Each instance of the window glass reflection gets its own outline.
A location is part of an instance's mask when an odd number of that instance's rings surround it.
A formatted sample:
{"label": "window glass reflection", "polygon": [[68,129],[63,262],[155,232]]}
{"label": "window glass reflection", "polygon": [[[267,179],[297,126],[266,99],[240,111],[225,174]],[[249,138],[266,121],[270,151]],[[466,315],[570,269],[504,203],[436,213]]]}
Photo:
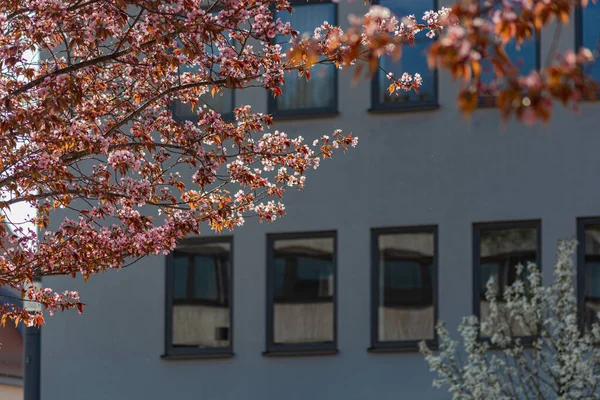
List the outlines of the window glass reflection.
{"label": "window glass reflection", "polygon": [[585,284],[583,304],[583,316],[586,328],[589,328],[593,322],[599,322],[598,315],[600,311],[600,225],[587,225],[585,228],[584,251],[585,273]]}
{"label": "window glass reflection", "polygon": [[[391,56],[384,56],[380,58],[380,66],[385,71],[379,70],[377,79],[378,85],[378,103],[391,103],[400,104],[410,102],[435,102],[435,78],[434,71],[429,68],[426,57],[426,51],[433,41],[426,37],[423,32],[415,37],[415,44],[406,44],[402,46],[402,58],[395,63]],[[383,0],[379,2],[382,6],[389,8],[400,22],[405,16],[414,15],[419,24],[425,10],[434,9],[432,1],[398,0]],[[389,93],[388,88],[391,82],[386,77],[386,73],[392,73],[396,79],[400,78],[404,72],[411,74],[419,73],[423,79],[423,83],[418,92],[413,91]]]}
{"label": "window glass reflection", "polygon": [[[507,42],[504,48],[505,52],[512,64],[518,71],[518,75],[526,75],[538,69],[538,42],[536,34],[528,38],[522,43],[518,44],[515,39]],[[481,74],[480,78],[482,83],[489,84],[494,82],[502,84],[502,78],[498,77],[488,57],[481,59]],[[495,97],[487,97],[480,99],[483,105],[492,105],[495,101]],[[503,5],[499,3],[494,5],[494,9],[500,9]],[[493,54],[493,48],[490,47],[488,50]],[[519,6],[515,9],[519,12]]]}
{"label": "window glass reflection", "polygon": [[176,249],[173,258],[172,347],[192,347],[209,348],[226,347],[230,346],[229,332],[230,328],[229,291],[230,287],[231,255],[231,244],[227,242],[221,243],[191,244],[184,244]]}
{"label": "window glass reflection", "polygon": [[[485,296],[489,279],[493,277],[497,293],[497,298],[502,308],[503,295],[506,288],[514,283],[517,277],[517,266],[522,265],[526,274],[528,264],[537,262],[538,247],[537,228],[509,228],[505,229],[480,229],[480,251],[479,270],[480,279],[479,283],[480,315],[482,321],[489,317],[489,304]],[[514,320],[510,325],[514,336],[529,336],[533,334],[528,327],[523,326]],[[482,331],[481,337],[490,337],[490,332]]]}
{"label": "window glass reflection", "polygon": [[333,342],[334,338],[334,269],[334,237],[325,238],[295,239],[278,239],[273,242],[274,263],[273,325],[274,342],[278,344],[319,343]]}
{"label": "window glass reflection", "polygon": [[[337,78],[335,66],[331,64],[313,66],[310,72],[311,76],[309,80],[298,76],[298,71],[285,72],[285,84],[282,89],[284,93],[276,98],[276,105],[277,111],[282,111],[324,109],[330,109],[336,106],[336,87],[335,83]],[[334,3],[316,3],[314,4],[296,4],[292,13],[286,11],[278,13],[277,17],[284,22],[289,22],[300,35],[307,34],[313,34],[315,28],[319,26],[325,21],[331,24],[335,23],[335,15],[336,9]],[[284,52],[289,48],[289,42],[281,43]],[[290,37],[280,38],[279,42],[288,41]]]}
{"label": "window glass reflection", "polygon": [[[528,74],[532,71],[537,69],[537,43],[535,38],[530,38],[519,46],[514,40],[506,44],[505,50],[510,61],[518,70],[520,75],[524,75]],[[481,79],[482,83],[491,83],[497,79],[496,75],[491,63],[487,57],[481,61],[482,66]]]}
{"label": "window glass reflection", "polygon": [[434,338],[434,239],[434,232],[416,232],[414,233],[394,233],[378,235],[378,321],[378,341],[406,341],[430,339]]}
{"label": "window glass reflection", "polygon": [[595,58],[594,62],[587,66],[585,72],[591,76],[595,81],[600,83],[600,66],[598,59],[600,56],[600,4],[595,4],[590,1],[587,6],[582,11],[581,28],[582,32],[582,45],[592,51]]}

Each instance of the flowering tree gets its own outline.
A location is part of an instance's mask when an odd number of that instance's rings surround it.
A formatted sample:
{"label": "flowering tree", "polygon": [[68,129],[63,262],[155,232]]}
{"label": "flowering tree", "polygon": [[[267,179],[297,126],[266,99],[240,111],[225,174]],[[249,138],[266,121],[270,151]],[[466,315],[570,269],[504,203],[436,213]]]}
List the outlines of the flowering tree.
{"label": "flowering tree", "polygon": [[[276,12],[293,12],[288,0],[0,0],[0,191],[5,195],[0,205],[1,218],[0,285],[20,289],[23,297],[40,303],[48,312],[83,306],[76,292],[55,293],[49,288],[37,289],[30,284],[36,276],[81,274],[85,278],[104,270],[118,268],[149,254],[168,253],[185,234],[198,234],[202,223],[217,231],[242,225],[246,215],[258,215],[262,221],[272,221],[285,213],[281,199],[286,187],[304,188],[306,170],[319,167],[319,159],[331,157],[333,151],[356,145],[357,138],[337,131],[320,137],[311,144],[270,129],[271,116],[253,112],[248,105],[236,108],[231,122],[205,104],[206,97],[219,96],[224,90],[262,87],[275,97],[282,94],[285,72],[296,69],[299,79],[309,79],[313,65],[331,63],[339,68],[354,67],[358,77],[366,66],[369,77],[379,67],[378,58],[385,53],[400,57],[402,44],[412,42],[418,33],[434,39],[446,32],[431,48],[430,64],[449,69],[466,83],[459,95],[464,112],[472,109],[472,95],[488,89],[478,81],[480,58],[491,57],[498,76],[505,77],[506,85],[498,87],[499,98],[519,96],[511,92],[524,87],[535,118],[546,119],[550,100],[577,101],[589,86],[578,68],[589,59],[589,51],[568,55],[549,71],[519,79],[502,49],[508,39],[522,40],[557,17],[563,18],[579,1],[490,1],[499,7],[479,6],[479,1],[461,2],[452,10],[426,11],[421,19],[411,15],[399,20],[383,7],[373,5],[363,17],[351,16],[346,30],[324,22],[310,37],[300,37],[290,24],[281,22]],[[29,219],[42,230],[40,236],[5,217],[11,206],[25,203],[35,207],[37,214]],[[1,322],[12,319],[31,325],[43,323],[43,313],[30,313],[8,304],[0,306]],[[390,92],[418,90],[422,80],[418,74],[390,76]],[[197,113],[197,120],[180,123],[169,108],[176,101]],[[72,209],[74,217],[50,227],[50,214],[58,208]],[[504,114],[528,114],[521,104],[508,112],[504,101],[500,102]],[[291,42],[288,52],[283,52],[280,43]],[[516,17],[515,6],[525,10]]]}
{"label": "flowering tree", "polygon": [[[582,334],[579,323],[573,278],[575,274],[572,259],[576,241],[560,241],[558,249],[558,261],[554,269],[554,283],[547,287],[542,286],[540,273],[534,264],[529,264],[525,278],[521,265],[518,279],[506,289],[502,301],[498,299],[496,286],[492,277],[487,285],[486,298],[490,305],[489,316],[479,324],[475,316],[464,318],[458,329],[463,341],[464,348],[459,350],[457,341],[452,339],[442,323],[437,325],[437,331],[440,346],[439,353],[434,353],[422,342],[421,349],[431,370],[440,376],[433,384],[437,387],[447,386],[454,399],[484,399],[488,400],[515,399],[600,399],[600,327],[596,322]],[[525,346],[520,338],[513,333],[517,330],[533,339],[531,346]],[[489,342],[479,340],[480,329],[492,333]]]}
{"label": "flowering tree", "polygon": [[[452,24],[441,39],[435,42],[428,54],[430,65],[437,65],[449,70],[455,78],[460,78],[462,82],[458,95],[458,103],[461,110],[467,114],[474,110],[482,96],[493,96],[497,99],[495,105],[506,119],[512,115],[530,125],[538,121],[549,122],[554,101],[575,108],[582,97],[595,98],[599,85],[582,72],[582,66],[594,60],[592,50],[584,48],[567,51],[563,56],[556,52],[562,25],[567,24],[575,6],[587,7],[589,0],[472,0],[460,2],[453,8],[450,20]],[[542,28],[556,21],[549,51],[545,58],[545,67],[538,71],[528,71],[526,75],[520,74],[517,63],[509,60],[506,50],[506,44],[515,40],[518,46],[536,37]],[[482,82],[482,62],[485,58],[490,63],[496,78],[491,82]]]}

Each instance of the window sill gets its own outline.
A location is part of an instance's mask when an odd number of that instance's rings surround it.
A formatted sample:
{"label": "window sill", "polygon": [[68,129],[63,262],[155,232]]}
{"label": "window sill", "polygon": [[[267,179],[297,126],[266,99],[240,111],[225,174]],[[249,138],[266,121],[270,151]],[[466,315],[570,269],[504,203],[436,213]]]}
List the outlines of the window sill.
{"label": "window sill", "polygon": [[270,113],[273,117],[275,121],[288,121],[292,120],[315,119],[336,118],[340,115],[339,111],[301,111],[279,112],[272,112]]}
{"label": "window sill", "polygon": [[496,101],[496,97],[487,97],[483,96],[485,97],[479,97],[478,102],[477,108],[480,109],[493,109],[497,107]]}
{"label": "window sill", "polygon": [[600,102],[600,92],[595,95],[595,98],[593,98],[586,96],[582,97],[582,103],[596,103]]}
{"label": "window sill", "polygon": [[376,105],[367,110],[370,114],[384,114],[405,113],[420,112],[431,111],[435,111],[440,109],[440,105],[436,103],[405,103],[407,104]]}
{"label": "window sill", "polygon": [[160,356],[161,359],[166,360],[183,360],[206,359],[221,359],[232,358],[236,355],[231,351],[225,351],[221,352],[217,352],[197,353],[189,352],[191,353],[169,354],[164,354]]}
{"label": "window sill", "polygon": [[[533,344],[536,338],[533,336],[518,336],[514,338],[516,338],[520,339],[520,344],[524,347],[522,348],[528,349],[533,347]],[[489,346],[489,350],[494,351],[501,351],[505,349],[505,348],[500,347],[497,345],[491,343],[491,339],[487,337],[481,338],[477,339],[481,342],[486,342]],[[509,346],[508,348],[512,347],[513,346]]]}
{"label": "window sill", "polygon": [[340,351],[337,349],[325,349],[303,350],[297,350],[291,349],[287,350],[281,349],[281,350],[278,349],[266,351],[262,353],[264,357],[303,357],[320,356],[324,356],[337,355]]}
{"label": "window sill", "polygon": [[[400,344],[393,346],[373,346],[368,348],[366,352],[377,354],[407,353],[419,353],[419,346],[411,343],[410,345],[404,345]],[[438,343],[427,343],[428,348],[433,351],[438,350]]]}

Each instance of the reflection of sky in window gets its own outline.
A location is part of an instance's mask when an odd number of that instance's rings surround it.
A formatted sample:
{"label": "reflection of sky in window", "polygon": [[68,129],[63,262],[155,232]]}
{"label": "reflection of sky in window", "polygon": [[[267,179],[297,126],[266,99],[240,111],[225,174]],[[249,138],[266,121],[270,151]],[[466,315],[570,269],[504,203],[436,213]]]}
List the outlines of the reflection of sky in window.
{"label": "reflection of sky in window", "polygon": [[414,261],[385,261],[385,287],[395,289],[407,289],[420,288],[423,286],[421,270],[421,264]]}
{"label": "reflection of sky in window", "polygon": [[[393,73],[395,78],[399,79],[405,71],[412,75],[419,73],[423,79],[423,83],[419,90],[419,95],[413,91],[393,93],[390,95],[387,89],[392,82],[386,78],[386,74],[379,69],[378,75],[379,89],[378,87],[379,96],[378,101],[381,103],[389,103],[391,102],[400,103],[408,101],[434,101],[434,96],[435,80],[433,71],[429,69],[426,58],[426,49],[431,44],[431,40],[425,36],[426,32],[422,32],[417,35],[415,45],[405,44],[402,48],[402,56],[400,60],[394,63],[391,56],[385,56],[380,59],[380,65],[385,71]],[[422,22],[423,13],[433,7],[433,2],[429,1],[405,0],[383,0],[379,3],[385,7],[389,8],[401,23],[403,17],[410,15],[414,15],[418,23]]]}
{"label": "reflection of sky in window", "polygon": [[586,72],[597,82],[600,82],[600,65],[598,59],[600,55],[600,4],[595,4],[589,2],[588,6],[582,10],[582,36],[583,46],[592,50],[596,60],[586,68]]}
{"label": "reflection of sky in window", "polygon": [[[537,69],[537,47],[535,38],[531,38],[523,43],[518,47],[516,41],[512,41],[506,44],[505,50],[512,64],[518,68],[520,75],[528,74],[533,70]],[[489,60],[487,58],[482,61],[482,65],[481,82],[488,83],[496,79],[495,73]]]}
{"label": "reflection of sky in window", "polygon": [[209,256],[195,256],[194,259],[195,268],[194,275],[194,297],[198,299],[209,299],[213,300],[217,299],[217,295],[216,280],[217,282],[215,259]]}
{"label": "reflection of sky in window", "polygon": [[[515,40],[513,40],[507,43],[504,48],[510,61],[518,70],[519,75],[525,75],[538,68],[537,61],[537,41],[535,36],[529,38],[518,46]],[[495,71],[487,58],[481,61],[482,69],[481,82],[485,83],[489,83],[497,79],[496,78]],[[501,3],[494,4],[494,9],[501,9]],[[519,10],[518,6],[515,11]]]}
{"label": "reflection of sky in window", "polygon": [[[335,65],[315,65],[311,70],[311,77],[308,82],[305,77],[299,77],[297,71],[285,72],[285,84],[282,89],[284,94],[277,98],[277,110],[293,110],[334,107],[335,103]],[[278,17],[284,22],[290,22],[294,29],[298,31],[300,36],[314,33],[314,29],[325,21],[331,24],[335,23],[335,5],[331,3],[317,4],[303,5],[295,7],[292,14],[286,11],[278,13]],[[289,36],[278,40],[285,52],[289,47]]]}

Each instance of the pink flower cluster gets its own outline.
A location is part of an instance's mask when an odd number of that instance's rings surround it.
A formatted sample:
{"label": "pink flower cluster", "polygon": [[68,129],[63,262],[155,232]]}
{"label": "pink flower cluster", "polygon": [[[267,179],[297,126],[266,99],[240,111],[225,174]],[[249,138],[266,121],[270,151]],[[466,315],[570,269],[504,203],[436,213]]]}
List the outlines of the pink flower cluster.
{"label": "pink flower cluster", "polygon": [[[422,25],[412,17],[400,22],[386,9],[376,6],[345,30],[326,22],[315,29],[313,37],[299,38],[296,29],[273,13],[292,11],[288,0],[220,0],[215,8],[198,1],[158,2],[156,7],[140,7],[137,0],[123,0],[117,8],[107,2],[70,3],[65,1],[31,0],[7,3],[0,17],[0,58],[3,72],[0,82],[0,158],[3,164],[0,188],[10,200],[0,202],[0,215],[13,204],[28,203],[39,211],[29,220],[40,228],[41,234],[10,225],[9,220],[0,222],[0,235],[4,248],[0,252],[0,284],[22,289],[37,276],[51,275],[90,276],[106,270],[121,268],[132,260],[151,254],[168,254],[185,235],[198,234],[203,223],[218,232],[242,225],[248,215],[258,215],[261,221],[273,221],[285,214],[284,197],[287,188],[303,189],[307,182],[307,172],[316,169],[336,151],[356,146],[358,138],[336,131],[312,142],[272,129],[273,118],[243,105],[234,110],[234,121],[227,120],[204,103],[226,91],[259,85],[275,96],[283,94],[286,71],[296,70],[308,79],[315,62],[334,64],[341,69],[389,53],[421,31],[440,32],[446,11],[428,12]],[[50,311],[84,307],[76,293],[26,288],[25,296]],[[23,310],[1,308],[13,318],[40,325],[43,314],[29,315]],[[421,86],[419,74],[405,75],[396,81],[399,91]],[[53,56],[34,60],[27,55],[43,42]],[[59,225],[50,218],[60,207],[76,212]],[[172,112],[173,103],[189,108],[191,118],[183,122]],[[278,42],[291,41],[291,51],[284,53]]]}

